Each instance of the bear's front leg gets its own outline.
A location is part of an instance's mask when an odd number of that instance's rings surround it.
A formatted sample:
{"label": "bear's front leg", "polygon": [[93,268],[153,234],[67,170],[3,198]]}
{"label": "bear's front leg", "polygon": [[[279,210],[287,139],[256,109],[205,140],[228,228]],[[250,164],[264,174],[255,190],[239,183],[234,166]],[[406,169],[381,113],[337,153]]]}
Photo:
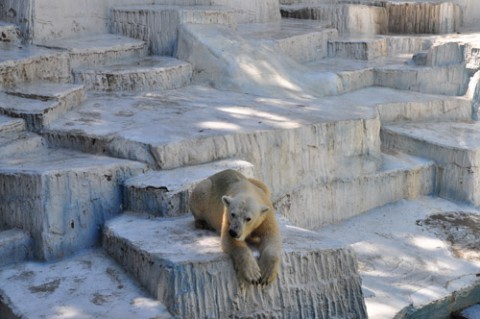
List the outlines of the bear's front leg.
{"label": "bear's front leg", "polygon": [[227,235],[228,236],[222,236],[222,246],[223,250],[231,256],[233,262],[234,268],[237,274],[238,279],[252,284],[258,284],[261,279],[261,272],[259,267],[250,249],[244,241],[239,241],[234,239]]}
{"label": "bear's front leg", "polygon": [[259,265],[261,272],[261,279],[259,283],[263,285],[267,285],[273,282],[278,274],[280,263],[282,250],[281,243],[279,238],[264,238],[260,247],[260,252]]}

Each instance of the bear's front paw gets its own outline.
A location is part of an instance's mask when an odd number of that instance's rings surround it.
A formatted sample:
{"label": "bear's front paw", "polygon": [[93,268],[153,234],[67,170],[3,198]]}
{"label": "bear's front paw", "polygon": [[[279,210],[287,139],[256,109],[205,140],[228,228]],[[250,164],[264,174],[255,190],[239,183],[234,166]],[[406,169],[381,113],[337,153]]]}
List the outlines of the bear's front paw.
{"label": "bear's front paw", "polygon": [[261,278],[261,272],[259,267],[255,261],[250,261],[252,262],[245,263],[239,267],[238,271],[239,271],[240,278],[246,282],[253,284],[257,284],[260,282]]}
{"label": "bear's front paw", "polygon": [[273,282],[275,279],[277,275],[279,267],[280,259],[278,256],[261,256],[259,262],[261,270],[261,278],[259,282],[259,284],[263,285],[267,285]]}

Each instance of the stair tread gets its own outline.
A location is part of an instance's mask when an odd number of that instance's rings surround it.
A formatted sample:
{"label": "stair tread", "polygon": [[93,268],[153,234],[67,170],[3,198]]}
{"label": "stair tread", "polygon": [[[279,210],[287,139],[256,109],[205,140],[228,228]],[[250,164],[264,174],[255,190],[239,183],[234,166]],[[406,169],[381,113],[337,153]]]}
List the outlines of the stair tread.
{"label": "stair tread", "polygon": [[145,45],[144,41],[113,34],[96,34],[98,35],[83,36],[67,39],[53,40],[43,43],[42,46],[48,48],[62,49],[67,50],[73,53],[92,53],[97,51],[129,49],[133,47],[137,48],[141,48]]}
{"label": "stair tread", "polygon": [[189,65],[188,63],[177,59],[172,57],[164,56],[150,56],[142,58],[130,59],[117,63],[103,66],[99,66],[95,68],[88,68],[78,69],[74,72],[81,73],[100,73],[125,74],[133,72],[154,72],[158,70],[172,68],[184,65]]}
{"label": "stair tread", "polygon": [[[453,227],[455,215],[460,222],[464,213],[480,221],[480,212],[468,205],[457,204],[438,198],[422,197],[415,200],[404,200],[378,208],[337,224],[325,226],[317,229],[323,236],[337,239],[353,248],[357,254],[368,314],[370,319],[391,318],[408,308],[409,314],[423,308],[428,311],[428,305],[436,305],[430,308],[433,313],[422,311],[422,318],[449,317],[448,311],[462,306],[469,293],[475,290],[478,270],[478,261],[460,255],[472,251],[468,244],[478,245],[478,234],[470,233],[476,226],[460,228]],[[460,299],[450,298],[451,294],[463,290],[463,295]],[[454,235],[455,245],[449,244],[449,233]],[[436,221],[430,216],[438,216]]]}
{"label": "stair tread", "polygon": [[[153,299],[128,276],[123,269],[98,248],[94,250],[87,250],[76,256],[53,263],[41,263],[29,262],[10,267],[0,268],[0,280],[2,284],[0,292],[4,306],[10,308],[15,316],[28,319],[59,316],[82,318],[104,318],[107,313],[108,317],[123,318],[172,318],[165,307],[158,301]],[[27,295],[29,302],[24,302]]]}

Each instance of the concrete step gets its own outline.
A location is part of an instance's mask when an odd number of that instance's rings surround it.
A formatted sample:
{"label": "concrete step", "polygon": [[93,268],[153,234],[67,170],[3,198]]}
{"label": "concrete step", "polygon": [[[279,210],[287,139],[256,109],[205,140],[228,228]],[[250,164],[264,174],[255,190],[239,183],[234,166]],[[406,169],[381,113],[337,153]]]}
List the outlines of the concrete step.
{"label": "concrete step", "polygon": [[44,318],[151,318],[166,319],[171,317],[166,308],[137,285],[124,270],[103,252],[99,249],[87,250],[76,256],[53,263],[37,263],[31,262],[0,268],[0,317],[6,319],[23,318],[27,319]]}
{"label": "concrete step", "polygon": [[109,222],[104,232],[103,245],[107,252],[112,256],[150,292],[164,304],[173,316],[185,318],[221,318],[282,317],[301,316],[307,318],[366,318],[356,267],[356,260],[349,247],[336,245],[334,240],[325,241],[321,235],[284,224],[281,229],[283,237],[283,255],[279,276],[273,284],[264,288],[256,286],[239,287],[230,258],[220,249],[220,237],[213,232],[195,229],[192,216],[163,219],[148,218],[130,215],[124,215]]}
{"label": "concrete step", "polygon": [[4,42],[0,42],[0,88],[22,83],[40,80],[59,83],[66,83],[70,81],[71,75],[69,61],[69,56],[64,52],[57,50],[51,50],[31,45],[22,45],[14,43]]}
{"label": "concrete step", "polygon": [[149,213],[154,216],[163,217],[169,217],[187,214],[190,212],[189,205],[189,197],[196,184],[202,180],[212,175],[225,169],[235,169],[247,176],[254,176],[253,169],[253,165],[245,161],[239,160],[224,160],[201,165],[179,168],[170,170],[152,171],[129,179],[124,183],[123,208],[128,211]]}
{"label": "concrete step", "polygon": [[[396,152],[387,151],[376,164],[365,161],[363,168],[355,165],[345,165],[345,176],[330,180],[319,180],[313,177],[291,186],[289,192],[278,197],[273,193],[274,207],[281,215],[286,216],[293,223],[298,226],[310,229],[352,218],[374,208],[404,199],[413,199],[421,196],[435,194],[436,165],[433,161],[423,159]],[[310,209],[315,206],[315,210]]]}
{"label": "concrete step", "polygon": [[337,31],[334,29],[316,21],[312,21],[295,19],[281,19],[278,23],[249,24],[239,24],[237,30],[240,35],[251,42],[258,45],[267,45],[272,46],[274,50],[282,52],[294,60],[300,63],[304,63],[318,60],[328,56],[328,50],[327,43],[333,39],[337,38]]}
{"label": "concrete step", "polygon": [[0,21],[0,42],[20,43],[21,41],[21,33],[19,29],[16,25],[13,24]]}
{"label": "concrete step", "polygon": [[140,58],[146,56],[147,52],[147,47],[144,41],[134,39],[118,35],[108,34],[99,34],[89,36],[77,37],[69,39],[62,39],[49,41],[41,44],[44,47],[58,49],[68,52],[71,66],[74,70],[78,68],[87,67],[94,67],[107,65],[117,63],[118,60],[130,58]]}
{"label": "concrete step", "polygon": [[480,288],[478,281],[478,259],[480,212],[471,206],[457,204],[438,198],[422,197],[415,200],[404,200],[378,208],[343,222],[315,229],[328,239],[337,239],[354,250],[358,259],[363,291],[367,308],[368,318],[373,319],[400,318],[450,318],[450,313],[478,302],[478,295]]}
{"label": "concrete step", "polygon": [[0,230],[0,267],[11,264],[20,262],[33,257],[32,242],[30,235],[26,232],[20,229],[12,228],[13,229]]}
{"label": "concrete step", "polygon": [[16,119],[2,115],[0,115],[0,146],[8,143],[12,141],[25,136],[26,134],[26,125],[24,120],[20,119]]}
{"label": "concrete step", "polygon": [[480,196],[478,190],[478,186],[480,182],[480,176],[477,168],[480,162],[479,151],[480,124],[476,122],[440,122],[436,123],[399,123],[384,125],[381,130],[382,142],[386,147],[395,148],[419,156],[435,160],[438,166],[437,186],[440,196],[454,200],[467,202],[476,206],[480,206]]}
{"label": "concrete step", "polygon": [[111,20],[113,33],[121,34],[133,38],[139,39],[146,42],[150,52],[157,55],[162,55],[173,56],[177,45],[178,26],[185,23],[202,24],[221,24],[233,28],[236,24],[236,14],[235,10],[223,6],[207,5],[184,6],[180,5],[142,5],[136,6],[116,7],[112,9],[112,15]]}
{"label": "concrete step", "polygon": [[0,212],[0,225],[10,228],[20,228],[30,233],[33,240],[33,251],[36,258],[44,260],[50,260],[63,257],[76,251],[97,244],[99,239],[99,230],[105,221],[121,212],[121,186],[126,179],[144,171],[145,165],[135,162],[85,154],[63,149],[50,149],[40,144],[31,152],[24,152],[25,145],[17,144],[19,153],[8,152],[0,158]]}
{"label": "concrete step", "polygon": [[34,82],[32,83],[22,83],[5,89],[0,94],[0,112],[9,116],[21,118],[25,120],[28,130],[36,132],[40,131],[45,126],[80,104],[86,97],[83,85],[62,84],[41,82]]}
{"label": "concrete step", "polygon": [[311,1],[302,1],[302,3],[285,3],[281,5],[281,16],[288,18],[305,19],[318,20],[329,25],[338,30],[339,34],[361,34],[365,35],[386,34],[388,29],[388,20],[387,11],[381,6],[370,6],[361,4],[343,3],[339,3],[336,1],[318,1],[316,4]]}
{"label": "concrete step", "polygon": [[170,57],[151,56],[139,59],[131,59],[110,65],[91,69],[76,69],[73,73],[75,82],[84,84],[87,89],[99,91],[138,91],[159,90],[180,88],[190,83],[192,76],[192,68],[190,64]]}

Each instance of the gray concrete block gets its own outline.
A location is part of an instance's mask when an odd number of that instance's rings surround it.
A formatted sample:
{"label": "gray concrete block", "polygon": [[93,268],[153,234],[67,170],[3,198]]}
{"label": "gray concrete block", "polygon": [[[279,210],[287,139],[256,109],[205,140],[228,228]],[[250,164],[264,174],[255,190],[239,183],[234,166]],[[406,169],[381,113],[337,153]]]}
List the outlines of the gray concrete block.
{"label": "gray concrete block", "polygon": [[190,213],[189,204],[189,199],[191,192],[198,182],[224,169],[235,169],[247,176],[254,176],[253,169],[253,165],[244,160],[227,160],[219,161],[207,164],[160,171],[153,171],[128,179],[124,184],[124,195],[123,208],[128,211],[145,212],[162,217],[183,215]]}
{"label": "gray concrete block", "polygon": [[194,229],[192,216],[167,219],[151,219],[127,215],[123,215],[107,224],[104,234],[103,247],[120,263],[151,293],[165,305],[173,316],[188,318],[226,318],[232,316],[238,318],[265,317],[274,318],[296,317],[307,318],[366,318],[365,310],[355,256],[350,248],[339,246],[331,240],[326,241],[318,234],[287,225],[282,226],[284,251],[279,276],[273,284],[265,288],[255,286],[239,287],[230,257],[221,251],[219,236],[212,232]]}
{"label": "gray concrete block", "polygon": [[83,154],[71,151],[44,149],[28,154],[16,154],[0,160],[0,177],[2,181],[0,185],[0,223],[9,227],[19,227],[31,233],[33,241],[35,258],[50,260],[62,257],[83,248],[98,244],[100,228],[105,221],[121,212],[121,185],[127,178],[143,172],[145,166],[140,163]]}

